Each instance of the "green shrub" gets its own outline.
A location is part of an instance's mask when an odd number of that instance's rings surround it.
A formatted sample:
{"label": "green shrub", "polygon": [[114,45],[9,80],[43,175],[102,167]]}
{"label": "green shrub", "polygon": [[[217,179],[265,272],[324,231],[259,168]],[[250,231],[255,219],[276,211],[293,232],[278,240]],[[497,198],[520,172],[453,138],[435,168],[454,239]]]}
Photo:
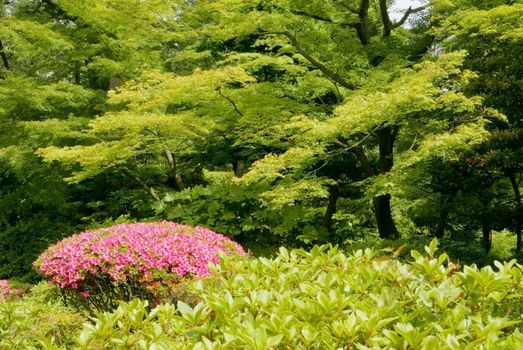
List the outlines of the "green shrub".
{"label": "green shrub", "polygon": [[449,349],[523,349],[523,336],[521,332],[523,287],[523,268],[514,261],[496,264],[496,270],[489,266],[479,269],[474,265],[461,268],[448,261],[446,254],[435,256],[436,241],[432,241],[424,256],[413,250],[411,262],[405,263],[386,257],[377,257],[372,250],[360,250],[348,256],[336,248],[326,246],[313,248],[310,252],[300,250],[288,251],[282,247],[277,258],[240,259],[226,256],[210,278],[194,282],[193,289],[203,300],[192,308],[181,301],[175,306],[168,304],[158,306],[149,312],[146,303],[136,300],[123,304],[113,313],[98,313],[93,324],[86,324],[78,340],[78,348],[151,349]]}
{"label": "green shrub", "polygon": [[60,300],[57,288],[49,286],[45,283],[40,283],[31,289],[29,293],[21,298],[13,299],[4,303],[0,303],[0,350],[14,350],[39,349],[43,348],[52,349],[61,347],[72,346],[74,342],[74,336],[86,320],[83,316],[64,306]]}
{"label": "green shrub", "polygon": [[[453,261],[459,261],[460,264],[470,264],[474,263],[479,266],[493,265],[494,261],[507,261],[513,259],[517,259],[519,263],[523,262],[521,256],[517,256],[514,252],[516,237],[514,233],[505,230],[500,232],[494,231],[492,237],[492,247],[488,253],[484,249],[481,237],[472,235],[463,237],[447,237],[439,241],[441,250],[445,251]],[[398,239],[392,240],[385,240],[381,239],[376,235],[368,235],[360,239],[346,240],[343,245],[344,250],[350,253],[367,247],[371,247],[378,252],[385,255],[393,251],[397,251],[396,256],[403,261],[408,261],[410,258],[410,250],[423,250],[424,246],[429,244],[432,238],[427,235],[416,235],[404,236]]]}

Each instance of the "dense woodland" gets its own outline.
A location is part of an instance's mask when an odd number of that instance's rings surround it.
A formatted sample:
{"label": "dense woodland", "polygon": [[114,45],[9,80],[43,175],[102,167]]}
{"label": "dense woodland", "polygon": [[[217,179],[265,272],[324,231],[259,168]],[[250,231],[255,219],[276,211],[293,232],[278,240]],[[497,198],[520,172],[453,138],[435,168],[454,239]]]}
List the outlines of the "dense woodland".
{"label": "dense woodland", "polygon": [[523,206],[521,197],[523,166],[523,6],[520,1],[477,0],[434,0],[415,8],[403,9],[399,20],[391,20],[392,0],[144,0],[1,0],[0,9],[0,278],[34,279],[30,264],[46,247],[71,233],[121,222],[167,220],[208,227],[250,247],[306,247],[318,243],[379,245],[382,241],[438,238],[462,249],[456,258],[478,260],[491,249],[493,236],[503,231],[510,241],[511,254],[517,255],[522,249]]}

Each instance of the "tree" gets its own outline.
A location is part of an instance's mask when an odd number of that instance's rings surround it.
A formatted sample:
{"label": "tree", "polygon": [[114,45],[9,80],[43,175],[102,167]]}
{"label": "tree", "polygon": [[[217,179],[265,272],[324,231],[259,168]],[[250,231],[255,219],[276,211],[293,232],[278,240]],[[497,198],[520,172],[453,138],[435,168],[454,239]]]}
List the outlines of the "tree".
{"label": "tree", "polygon": [[[116,181],[110,176],[102,181],[95,179],[75,187],[67,186],[61,179],[68,174],[65,168],[44,164],[35,152],[37,148],[46,146],[65,147],[83,143],[88,144],[93,142],[91,137],[83,132],[88,126],[90,120],[105,109],[106,92],[112,82],[132,77],[138,68],[146,63],[152,66],[160,64],[163,48],[159,43],[170,41],[164,26],[158,25],[158,17],[174,11],[171,7],[156,3],[154,14],[151,9],[152,3],[57,1],[31,1],[1,1],[0,6],[0,151],[1,185],[0,206],[4,209],[0,216],[1,248],[0,275],[4,277],[21,276],[31,279],[31,262],[50,243],[77,229],[82,228],[92,220],[101,221],[131,213],[139,217],[151,212],[149,204],[144,210],[143,199],[124,183]],[[129,18],[135,19],[136,27],[131,32],[127,23]],[[100,208],[101,199],[106,207]],[[142,37],[144,32],[150,35],[146,38]]]}

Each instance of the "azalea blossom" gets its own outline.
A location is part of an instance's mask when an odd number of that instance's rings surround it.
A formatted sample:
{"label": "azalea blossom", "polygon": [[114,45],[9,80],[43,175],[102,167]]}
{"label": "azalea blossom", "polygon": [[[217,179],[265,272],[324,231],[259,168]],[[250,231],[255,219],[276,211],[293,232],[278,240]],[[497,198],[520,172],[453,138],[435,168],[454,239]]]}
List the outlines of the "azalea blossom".
{"label": "azalea blossom", "polygon": [[207,228],[189,226],[167,221],[159,222],[122,224],[106,228],[82,232],[68,237],[47,249],[37,260],[34,265],[41,274],[64,289],[82,290],[82,296],[87,298],[89,294],[85,285],[96,275],[101,274],[108,276],[115,282],[140,281],[146,284],[156,286],[154,279],[160,273],[168,273],[180,277],[204,277],[210,275],[209,264],[219,262],[218,252],[245,254],[244,250],[230,239]]}

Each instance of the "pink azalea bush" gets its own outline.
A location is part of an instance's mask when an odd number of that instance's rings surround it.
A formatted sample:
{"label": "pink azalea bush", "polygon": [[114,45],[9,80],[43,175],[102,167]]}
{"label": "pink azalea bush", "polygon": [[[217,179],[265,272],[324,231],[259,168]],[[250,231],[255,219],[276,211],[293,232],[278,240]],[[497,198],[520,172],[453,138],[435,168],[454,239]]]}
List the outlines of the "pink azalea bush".
{"label": "pink azalea bush", "polygon": [[8,281],[6,280],[0,280],[0,302],[4,302],[8,299],[15,296],[19,296],[21,293],[19,289],[12,289]]}
{"label": "pink azalea bush", "polygon": [[174,296],[176,288],[182,281],[195,277],[205,277],[210,274],[209,263],[219,263],[218,252],[246,254],[240,246],[224,236],[202,227],[193,227],[171,222],[159,222],[124,224],[80,233],[69,237],[48,248],[34,263],[37,270],[50,281],[58,285],[67,297],[91,309],[105,310],[113,308],[116,300],[128,300],[134,297],[141,297],[156,303],[160,300]]}

